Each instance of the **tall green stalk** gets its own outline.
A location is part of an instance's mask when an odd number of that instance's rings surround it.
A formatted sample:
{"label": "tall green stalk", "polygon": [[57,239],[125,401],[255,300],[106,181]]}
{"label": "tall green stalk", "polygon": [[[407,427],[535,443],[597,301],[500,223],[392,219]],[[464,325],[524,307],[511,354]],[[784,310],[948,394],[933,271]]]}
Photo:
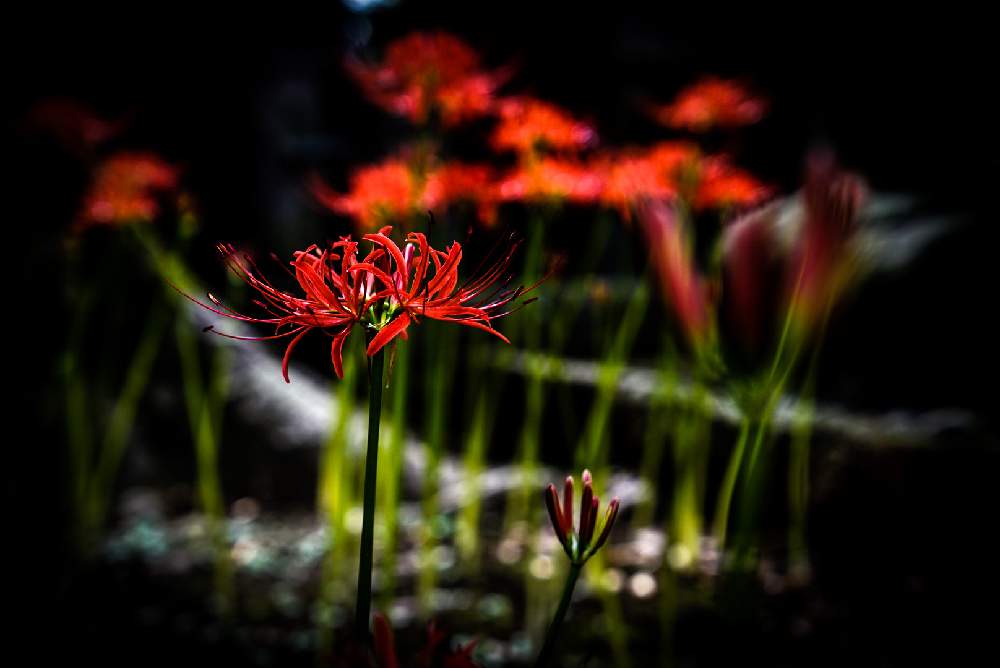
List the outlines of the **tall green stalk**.
{"label": "tall green stalk", "polygon": [[[368,435],[365,464],[363,508],[363,520],[360,549],[355,626],[358,633],[367,641],[369,637],[369,624],[371,607],[375,506],[376,499],[378,446],[384,379],[383,369],[385,352],[384,348],[369,358],[368,370],[369,382],[369,404]],[[369,343],[374,334],[369,331]]]}
{"label": "tall green stalk", "polygon": [[562,625],[569,608],[575,586],[583,567],[583,563],[571,563],[568,570],[559,603],[552,621],[547,630],[543,644],[535,663],[535,668],[543,668],[550,665]]}
{"label": "tall green stalk", "polygon": [[383,472],[379,478],[383,488],[382,497],[384,501],[382,511],[385,530],[385,566],[383,570],[385,575],[387,596],[391,594],[395,572],[395,556],[396,552],[401,480],[405,455],[408,387],[409,355],[409,342],[399,341],[395,344],[389,374],[388,387],[391,398],[390,432],[387,455]]}

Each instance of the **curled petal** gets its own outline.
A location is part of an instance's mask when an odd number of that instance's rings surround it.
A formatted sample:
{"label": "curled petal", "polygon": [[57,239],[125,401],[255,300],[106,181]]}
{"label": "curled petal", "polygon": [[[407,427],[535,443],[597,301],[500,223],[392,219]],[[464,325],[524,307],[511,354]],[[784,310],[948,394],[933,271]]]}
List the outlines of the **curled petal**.
{"label": "curled petal", "polygon": [[298,343],[310,330],[309,328],[304,328],[301,332],[294,337],[289,343],[284,354],[282,362],[282,374],[286,383],[290,383],[288,372],[288,367],[291,353]]}
{"label": "curled petal", "polygon": [[342,350],[345,341],[350,332],[350,327],[334,336],[331,346],[331,360],[336,374],[338,378],[343,379],[344,376],[343,371]]}
{"label": "curled petal", "polygon": [[367,352],[368,356],[373,356],[395,337],[402,334],[409,325],[411,320],[408,314],[404,312],[395,318],[381,329],[368,345]]}

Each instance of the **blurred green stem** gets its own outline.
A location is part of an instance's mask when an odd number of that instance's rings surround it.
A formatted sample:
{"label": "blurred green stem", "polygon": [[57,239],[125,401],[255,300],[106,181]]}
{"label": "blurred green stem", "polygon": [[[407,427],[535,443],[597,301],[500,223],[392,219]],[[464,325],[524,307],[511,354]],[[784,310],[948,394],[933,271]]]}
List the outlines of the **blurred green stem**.
{"label": "blurred green stem", "polygon": [[751,430],[751,421],[749,417],[744,415],[740,422],[739,432],[720,486],[720,490],[716,506],[713,529],[713,535],[720,551],[724,549],[727,533],[728,521],[733,495]]}
{"label": "blurred green stem", "polygon": [[[385,352],[384,348],[369,358],[369,407],[368,432],[365,467],[363,510],[363,520],[360,550],[355,623],[356,630],[367,642],[369,638],[369,627],[371,603],[374,536],[374,526],[378,446],[384,376],[383,372]],[[374,335],[369,331],[369,342]]]}
{"label": "blurred green stem", "polygon": [[536,668],[543,668],[551,664],[559,633],[572,599],[574,588],[582,570],[583,564],[572,563],[569,568],[559,603],[551,623],[547,630],[542,647],[534,664]]}

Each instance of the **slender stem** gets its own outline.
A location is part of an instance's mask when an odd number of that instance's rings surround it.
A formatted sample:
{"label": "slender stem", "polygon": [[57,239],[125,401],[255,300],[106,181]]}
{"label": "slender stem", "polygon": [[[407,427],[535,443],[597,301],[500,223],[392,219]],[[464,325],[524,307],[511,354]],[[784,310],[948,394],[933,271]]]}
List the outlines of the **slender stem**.
{"label": "slender stem", "polygon": [[369,637],[369,625],[371,602],[373,549],[378,445],[383,383],[384,349],[369,358],[369,414],[368,437],[365,467],[363,521],[361,540],[355,624],[357,632],[367,641]]}
{"label": "slender stem", "polygon": [[549,665],[557,640],[558,634],[571,602],[574,589],[584,564],[572,563],[567,574],[561,598],[554,617],[547,631],[542,648],[535,663],[535,668],[542,668]]}
{"label": "slender stem", "polygon": [[745,416],[741,419],[739,434],[728,463],[720,489],[715,515],[713,533],[720,551],[724,547],[733,495],[749,437],[751,424],[749,418]]}

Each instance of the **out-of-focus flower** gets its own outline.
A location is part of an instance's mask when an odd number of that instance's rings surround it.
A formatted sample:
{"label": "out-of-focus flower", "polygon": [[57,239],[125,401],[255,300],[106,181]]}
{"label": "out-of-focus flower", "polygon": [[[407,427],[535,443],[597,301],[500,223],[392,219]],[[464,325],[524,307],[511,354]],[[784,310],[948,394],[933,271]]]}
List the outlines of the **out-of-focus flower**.
{"label": "out-of-focus flower", "polygon": [[491,169],[487,166],[450,162],[431,165],[420,171],[400,158],[392,158],[379,164],[362,167],[351,173],[349,193],[338,194],[317,177],[311,178],[310,187],[317,200],[332,211],[353,218],[361,232],[376,230],[387,224],[400,223],[415,215],[422,215],[428,210],[443,209],[455,203],[466,201],[476,205],[483,223],[489,225],[495,220],[495,194]]}
{"label": "out-of-focus flower", "polygon": [[772,195],[772,189],[764,184],[751,174],[732,165],[725,158],[714,157],[704,159],[700,165],[697,176],[697,184],[693,197],[694,207],[700,209],[726,209],[750,207],[759,204]]}
{"label": "out-of-focus flower", "polygon": [[753,211],[728,224],[723,232],[722,242],[724,306],[736,336],[750,351],[756,351],[763,341],[764,328],[775,307],[772,296],[782,267],[781,244],[778,237],[777,225],[778,207],[774,203]]}
{"label": "out-of-focus flower", "polygon": [[313,194],[324,205],[335,212],[351,217],[356,220],[360,230],[376,230],[388,223],[397,223],[409,217],[418,206],[422,185],[414,172],[403,160],[390,159],[381,163],[358,168],[351,173],[349,193],[342,195],[332,190],[318,178],[313,178],[310,183]]}
{"label": "out-of-focus flower", "polygon": [[501,201],[566,201],[585,204],[593,203],[600,198],[604,190],[603,174],[592,166],[575,160],[545,157],[535,160],[531,160],[510,172],[501,179],[497,187],[498,196]]}
{"label": "out-of-focus flower", "polygon": [[432,210],[445,208],[455,203],[466,202],[473,204],[477,207],[479,220],[488,227],[496,221],[496,209],[497,203],[495,183],[492,169],[488,166],[453,162],[447,162],[431,170],[427,176],[421,200],[422,208]]}
{"label": "out-of-focus flower", "polygon": [[860,176],[839,169],[832,154],[825,151],[818,151],[810,155],[807,162],[805,182],[802,193],[805,216],[793,257],[789,281],[792,309],[800,325],[806,327],[814,326],[848,279],[852,269],[848,244],[856,228],[858,215],[867,197],[867,188]]}
{"label": "out-of-focus flower", "polygon": [[706,285],[695,264],[691,240],[673,205],[667,201],[657,200],[648,200],[639,205],[639,219],[649,244],[651,262],[658,276],[662,293],[675,314],[689,342],[697,349],[708,342],[711,332],[709,293]]}
{"label": "out-of-focus flower", "polygon": [[29,128],[54,136],[61,144],[75,153],[84,154],[115,136],[121,128],[122,122],[110,122],[100,117],[90,108],[76,100],[55,98],[41,101],[29,111],[26,121]]}
{"label": "out-of-focus flower", "polygon": [[644,150],[627,150],[620,153],[601,156],[596,161],[604,175],[603,186],[600,198],[601,204],[618,209],[624,219],[631,220],[631,211],[635,204],[644,199],[668,199],[677,195],[682,181],[681,172],[686,169],[693,169],[697,164],[699,153],[697,147],[691,144],[678,142],[664,142]]}
{"label": "out-of-focus flower", "polygon": [[491,112],[495,90],[509,77],[505,71],[485,72],[480,69],[479,57],[473,49],[455,36],[442,32],[417,32],[395,41],[388,46],[382,64],[371,65],[352,59],[347,62],[347,70],[355,79],[372,102],[397,115],[403,116],[418,124],[426,123],[434,112],[438,113],[444,126],[452,126]]}
{"label": "out-of-focus flower", "polygon": [[332,336],[331,359],[336,375],[343,378],[342,351],[345,340],[357,323],[368,331],[368,355],[374,355],[397,336],[406,337],[407,326],[425,316],[481,329],[510,342],[492,327],[492,320],[506,315],[508,306],[527,291],[521,288],[509,288],[509,266],[518,244],[513,242],[501,249],[498,258],[484,266],[476,275],[458,285],[458,270],[462,255],[461,245],[454,241],[445,253],[431,248],[423,234],[410,233],[403,251],[390,238],[391,226],[362,238],[375,246],[360,262],[357,258],[358,242],[345,237],[323,250],[314,245],[293,255],[294,274],[304,297],[279,290],[263,277],[249,256],[226,244],[218,247],[230,269],[263,297],[255,303],[265,311],[266,317],[246,316],[227,307],[210,294],[211,305],[192,300],[217,314],[245,322],[273,325],[276,332],[272,336],[231,338],[255,340],[291,339],[283,356],[282,373],[288,383],[288,363],[293,350],[306,334],[317,328]]}
{"label": "out-of-focus flower", "polygon": [[[414,655],[412,665],[418,668],[477,668],[478,664],[473,661],[471,657],[476,645],[475,639],[455,649],[451,649],[448,644],[448,636],[432,622],[427,626],[427,640],[423,648]],[[373,668],[396,668],[400,666],[393,632],[389,623],[385,616],[376,612],[373,616],[373,638],[375,661]],[[369,663],[361,665],[373,665]]]}
{"label": "out-of-focus flower", "polygon": [[76,225],[83,227],[98,225],[114,225],[151,221],[158,214],[160,207],[158,197],[176,189],[179,177],[178,170],[154,154],[146,153],[120,153],[110,157],[97,166]]}
{"label": "out-of-focus flower", "polygon": [[573,152],[592,146],[597,140],[596,132],[591,126],[576,119],[555,105],[528,97],[516,97],[502,100],[497,103],[499,122],[492,135],[491,142],[494,148],[499,151],[512,150],[524,155],[530,155],[547,150],[563,152]]}
{"label": "out-of-focus flower", "polygon": [[717,127],[737,127],[756,123],[764,116],[767,106],[764,100],[754,95],[738,82],[709,77],[681,91],[672,103],[651,109],[651,113],[658,122],[669,127],[701,132]]}
{"label": "out-of-focus flower", "polygon": [[573,504],[574,482],[572,476],[568,476],[564,483],[562,504],[556,486],[550,483],[545,490],[545,502],[553,528],[567,555],[573,564],[582,565],[600,549],[607,541],[618,513],[620,502],[615,496],[608,505],[600,530],[598,532],[599,498],[594,494],[591,473],[585,469],[582,476],[584,488],[582,493],[578,528],[574,529],[573,516]]}

